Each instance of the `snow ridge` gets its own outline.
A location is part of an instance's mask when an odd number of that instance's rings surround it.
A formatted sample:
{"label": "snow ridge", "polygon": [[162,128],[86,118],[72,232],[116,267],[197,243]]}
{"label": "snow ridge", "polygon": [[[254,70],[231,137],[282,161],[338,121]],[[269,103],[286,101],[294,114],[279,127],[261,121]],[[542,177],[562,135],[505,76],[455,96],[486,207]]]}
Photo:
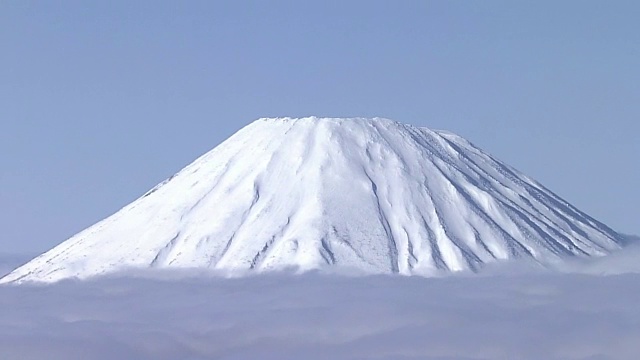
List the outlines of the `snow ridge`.
{"label": "snow ridge", "polygon": [[542,263],[557,261],[563,257],[603,255],[620,246],[622,239],[616,232],[580,211],[536,182],[454,134],[401,124],[387,119],[308,118],[262,118],[248,125],[220,145],[115,214],[78,234],[6,276],[0,282],[53,281],[71,277],[84,278],[132,267],[208,268],[237,273],[295,268],[302,271],[327,267],[355,268],[368,273],[393,273],[430,276],[451,271],[476,270],[486,263],[517,258],[532,258]]}

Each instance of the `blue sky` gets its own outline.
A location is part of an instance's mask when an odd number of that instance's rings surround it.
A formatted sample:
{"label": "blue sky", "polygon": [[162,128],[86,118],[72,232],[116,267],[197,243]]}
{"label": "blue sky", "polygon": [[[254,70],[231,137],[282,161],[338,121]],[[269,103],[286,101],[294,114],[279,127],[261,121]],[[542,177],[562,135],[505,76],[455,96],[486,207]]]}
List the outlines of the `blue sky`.
{"label": "blue sky", "polygon": [[45,250],[122,207],[254,119],[267,116],[383,116],[402,122],[456,132],[537,180],[584,211],[621,232],[640,233],[638,210],[640,201],[637,133],[640,129],[640,5],[633,1],[561,1],[524,2],[498,1],[317,1],[171,2],[159,1],[59,2],[9,1],[0,2],[0,198],[1,252],[36,252]]}

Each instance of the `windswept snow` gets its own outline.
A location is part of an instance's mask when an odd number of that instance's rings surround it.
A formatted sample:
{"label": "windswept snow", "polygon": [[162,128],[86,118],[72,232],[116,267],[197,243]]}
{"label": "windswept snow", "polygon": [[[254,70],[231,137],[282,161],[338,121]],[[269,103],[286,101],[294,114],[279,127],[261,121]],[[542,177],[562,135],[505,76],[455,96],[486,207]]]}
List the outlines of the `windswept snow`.
{"label": "windswept snow", "polygon": [[217,147],[115,214],[78,234],[11,273],[1,282],[54,281],[71,277],[83,278],[133,267],[208,268],[239,275],[249,270],[262,271],[292,268],[303,270],[331,267],[356,269],[368,273],[394,273],[429,276],[451,271],[475,270],[486,263],[517,258],[529,258],[543,263],[554,262],[564,257],[602,255],[618,247],[622,239],[617,233],[572,206],[533,180],[504,164],[455,134],[406,125],[385,119],[342,119],[309,117],[298,119],[286,118],[260,119],[247,126]]}

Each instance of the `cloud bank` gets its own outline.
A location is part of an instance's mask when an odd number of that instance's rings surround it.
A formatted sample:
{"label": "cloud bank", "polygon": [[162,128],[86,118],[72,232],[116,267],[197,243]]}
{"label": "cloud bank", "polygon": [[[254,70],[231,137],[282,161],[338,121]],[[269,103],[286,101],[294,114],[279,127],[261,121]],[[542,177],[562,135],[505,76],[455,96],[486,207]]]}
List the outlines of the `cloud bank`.
{"label": "cloud bank", "polygon": [[47,286],[0,286],[0,358],[7,359],[319,359],[635,359],[640,349],[640,274],[608,276],[539,273],[515,276],[453,277],[443,279],[391,276],[345,277],[310,274],[295,276],[283,274],[233,279],[210,277],[131,277],[105,278],[82,282],[69,281]]}

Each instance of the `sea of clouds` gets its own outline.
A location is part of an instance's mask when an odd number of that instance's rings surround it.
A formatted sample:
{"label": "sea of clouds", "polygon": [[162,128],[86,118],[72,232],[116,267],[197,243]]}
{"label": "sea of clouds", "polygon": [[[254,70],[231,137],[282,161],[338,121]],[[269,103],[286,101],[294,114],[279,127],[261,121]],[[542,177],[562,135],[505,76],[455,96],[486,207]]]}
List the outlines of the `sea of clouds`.
{"label": "sea of clouds", "polygon": [[[602,271],[615,268],[602,260],[573,267],[582,271],[571,273],[533,269],[495,269],[483,275],[430,278],[395,276],[343,276],[316,274],[277,274],[230,279],[185,273],[140,272],[100,278],[88,281],[65,281],[52,285],[0,285],[0,359],[406,359],[637,359],[640,351],[640,279],[632,251],[623,256],[614,254],[607,261],[625,265],[624,271]],[[14,266],[17,259],[4,259],[2,269]]]}

